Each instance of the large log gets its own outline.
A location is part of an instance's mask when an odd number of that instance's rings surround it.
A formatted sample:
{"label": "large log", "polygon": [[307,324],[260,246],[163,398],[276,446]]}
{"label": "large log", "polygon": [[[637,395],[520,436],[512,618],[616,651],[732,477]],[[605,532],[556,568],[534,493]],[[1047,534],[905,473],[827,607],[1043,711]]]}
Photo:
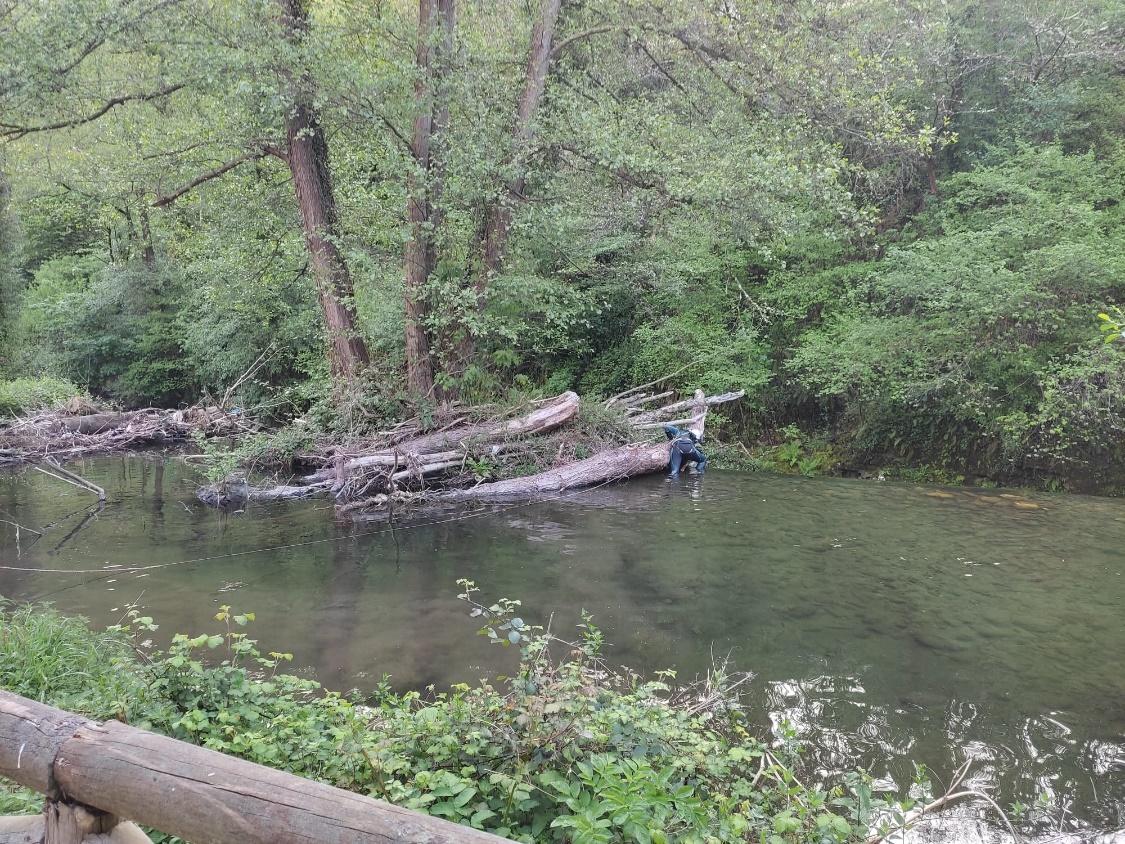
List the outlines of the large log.
{"label": "large log", "polygon": [[83,434],[98,434],[128,424],[133,417],[133,413],[123,412],[106,412],[75,416],[59,416],[58,423],[67,431]]}
{"label": "large log", "polygon": [[[434,499],[441,501],[499,501],[537,498],[552,493],[604,484],[640,475],[663,471],[669,464],[669,443],[662,442],[657,444],[628,445],[600,452],[588,458],[531,476],[479,485],[470,489],[454,490],[436,495]],[[708,402],[702,391],[697,391],[692,401],[694,409],[690,427],[699,438],[703,438]]]}
{"label": "large log", "polygon": [[[427,434],[401,442],[393,448],[353,458],[343,464],[343,474],[347,475],[359,469],[377,466],[405,466],[411,454],[425,463],[433,464],[463,459],[465,444],[473,442],[486,442],[547,433],[572,421],[578,415],[580,400],[576,393],[568,391],[522,416],[506,421],[480,423]],[[333,465],[307,476],[302,480],[312,483],[334,478],[337,473]]]}
{"label": "large log", "polygon": [[549,432],[573,420],[578,414],[580,403],[579,395],[571,391],[567,391],[551,401],[543,404],[524,416],[500,422],[488,422],[436,432],[402,442],[395,447],[398,451],[419,454],[454,448],[473,440],[487,440],[504,439],[534,435]]}
{"label": "large log", "polygon": [[112,721],[100,724],[0,690],[0,775],[40,792],[63,793],[68,799],[200,844],[386,844],[390,842],[501,844],[505,839],[336,788]]}
{"label": "large log", "polygon": [[667,443],[628,445],[598,453],[588,458],[531,476],[483,484],[469,489],[453,490],[433,495],[433,501],[499,501],[541,497],[546,494],[590,486],[663,470],[669,464],[669,447]]}
{"label": "large log", "polygon": [[[698,401],[698,397],[676,402],[654,410],[644,412],[635,416],[631,420],[634,426],[640,428],[657,426],[666,423],[657,420],[666,420],[683,410],[694,407]],[[733,401],[745,396],[744,389],[706,397],[705,401],[708,406]]]}

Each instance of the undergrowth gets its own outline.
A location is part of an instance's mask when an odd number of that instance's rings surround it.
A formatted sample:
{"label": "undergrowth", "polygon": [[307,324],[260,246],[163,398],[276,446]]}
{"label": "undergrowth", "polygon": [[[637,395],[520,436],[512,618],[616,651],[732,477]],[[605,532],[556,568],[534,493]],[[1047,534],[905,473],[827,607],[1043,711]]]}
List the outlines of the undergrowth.
{"label": "undergrowth", "polygon": [[0,382],[0,417],[11,417],[42,410],[53,410],[61,407],[74,398],[88,404],[90,400],[86,392],[70,382],[58,378],[48,377],[35,378],[29,377],[23,377]]}
{"label": "undergrowth", "polygon": [[[97,633],[47,607],[5,607],[0,642],[0,684],[13,691],[94,717],[114,716],[164,734],[521,841],[587,844],[618,842],[845,842],[866,840],[878,818],[902,816],[911,804],[888,802],[874,794],[870,778],[858,771],[825,784],[798,777],[800,747],[789,732],[777,741],[758,736],[742,710],[739,691],[751,678],[718,669],[699,683],[678,685],[671,671],[648,678],[610,667],[601,657],[603,633],[585,616],[574,641],[566,641],[518,617],[519,601],[482,602],[473,583],[463,580],[461,596],[486,639],[519,654],[511,677],[436,693],[395,692],[385,680],[368,694],[341,694],[278,670],[292,655],[263,651],[244,631],[254,615],[220,608],[217,631],[194,636],[177,634],[165,651],[151,646],[156,624],[136,608],[106,633]],[[0,795],[0,810],[34,807],[38,798],[19,791]]]}

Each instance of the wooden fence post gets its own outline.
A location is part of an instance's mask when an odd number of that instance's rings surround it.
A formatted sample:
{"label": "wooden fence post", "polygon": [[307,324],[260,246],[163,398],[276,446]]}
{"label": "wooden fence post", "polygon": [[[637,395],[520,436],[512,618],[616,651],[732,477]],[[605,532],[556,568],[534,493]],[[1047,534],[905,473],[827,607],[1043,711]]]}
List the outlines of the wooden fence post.
{"label": "wooden fence post", "polygon": [[0,690],[0,776],[47,795],[44,839],[51,844],[78,844],[83,834],[114,826],[117,815],[198,844],[391,844],[512,844],[497,836],[140,729],[115,721],[96,723],[61,710]]}
{"label": "wooden fence post", "polygon": [[82,805],[62,800],[48,798],[44,807],[45,823],[44,844],[81,844],[86,835],[109,832],[117,823],[116,817]]}

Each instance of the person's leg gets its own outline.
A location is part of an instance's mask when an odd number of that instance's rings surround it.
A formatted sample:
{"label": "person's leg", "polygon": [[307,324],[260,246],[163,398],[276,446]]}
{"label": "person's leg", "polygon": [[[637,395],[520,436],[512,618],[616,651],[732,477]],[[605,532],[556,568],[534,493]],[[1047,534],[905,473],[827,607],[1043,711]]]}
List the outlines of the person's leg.
{"label": "person's leg", "polygon": [[707,459],[705,454],[698,447],[693,450],[692,457],[696,462],[696,469],[697,473],[702,474],[705,472],[707,464]]}
{"label": "person's leg", "polygon": [[669,477],[677,477],[680,473],[683,456],[677,448],[673,447],[671,450],[669,473]]}

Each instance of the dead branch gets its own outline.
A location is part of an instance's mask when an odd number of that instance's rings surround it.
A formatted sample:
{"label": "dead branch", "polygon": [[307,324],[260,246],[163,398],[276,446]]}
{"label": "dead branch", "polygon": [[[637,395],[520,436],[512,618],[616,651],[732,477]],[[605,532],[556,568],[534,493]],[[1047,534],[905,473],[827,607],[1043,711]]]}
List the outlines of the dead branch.
{"label": "dead branch", "polygon": [[44,460],[54,471],[48,471],[38,466],[33,468],[42,473],[84,489],[97,495],[100,501],[104,501],[106,497],[105,489],[63,468],[57,461],[49,457]]}

